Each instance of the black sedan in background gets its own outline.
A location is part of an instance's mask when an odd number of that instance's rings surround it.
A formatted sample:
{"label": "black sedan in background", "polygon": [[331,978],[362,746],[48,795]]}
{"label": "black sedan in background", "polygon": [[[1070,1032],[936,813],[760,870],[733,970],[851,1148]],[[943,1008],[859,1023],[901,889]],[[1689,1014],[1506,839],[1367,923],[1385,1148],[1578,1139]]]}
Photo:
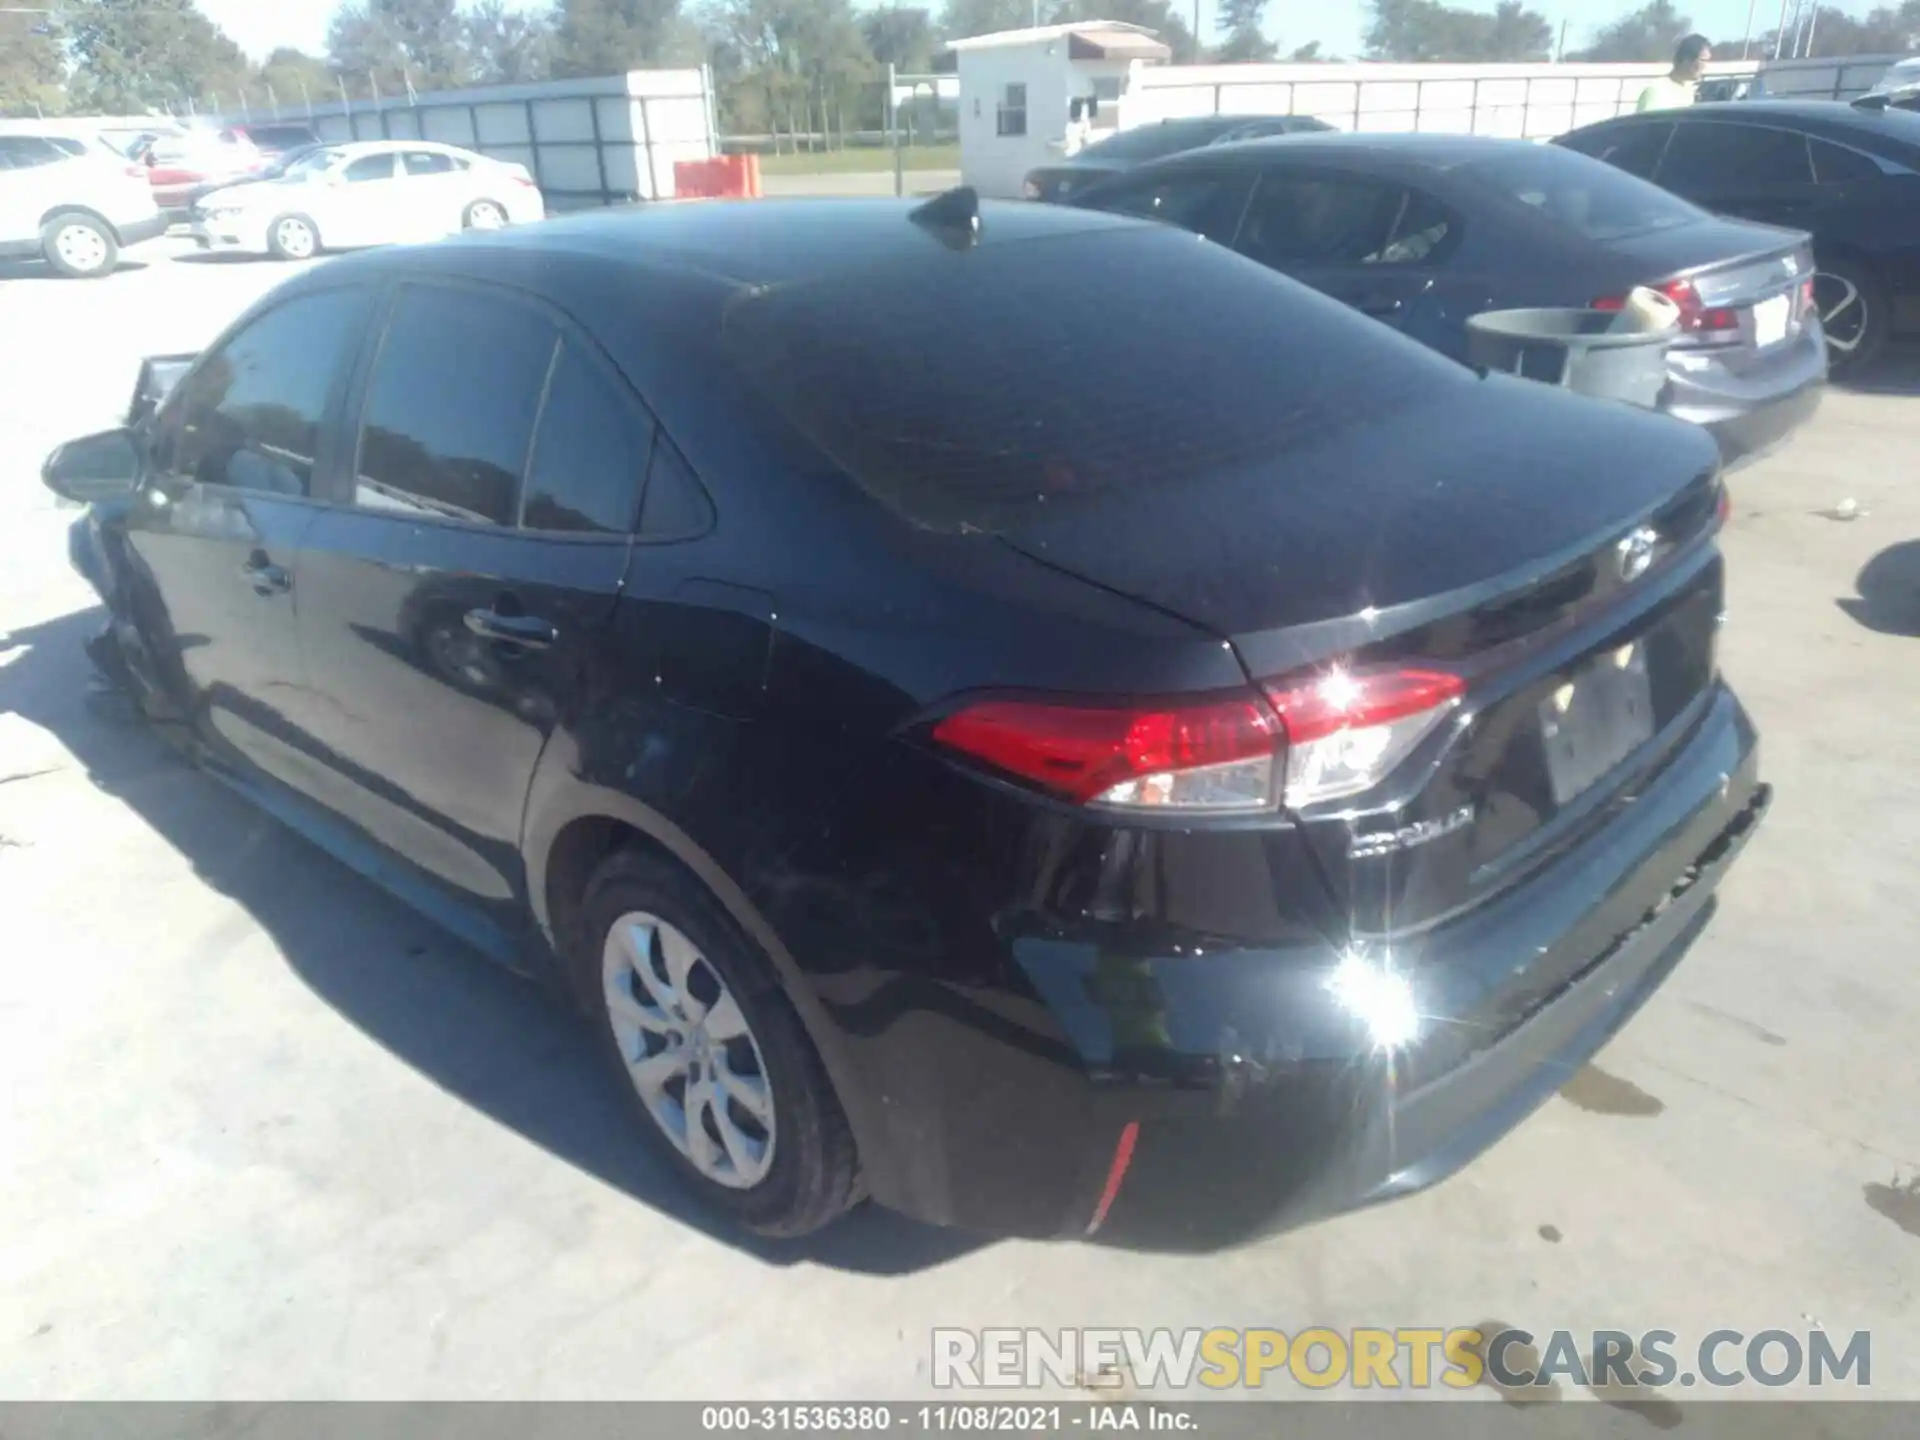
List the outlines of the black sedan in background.
{"label": "black sedan in background", "polygon": [[[647,1136],[710,1206],[764,1234],[824,1225],[863,1194],[925,1219],[989,1231],[1203,1248],[1424,1186],[1461,1167],[1557,1090],[1663,981],[1710,918],[1715,887],[1767,804],[1752,725],[1716,667],[1724,495],[1712,443],[1692,426],[1457,365],[1238,255],[1157,224],[956,192],[918,209],[894,200],[646,207],[340,259],[294,278],[238,321],[130,428],[70,442],[47,462],[53,489],[94,503],[73,529],[72,555],[108,604],[103,654],[151,715],[220,778],[477,945],[574,998]],[[1163,297],[1149,313],[1113,301],[1126,287]]]}
{"label": "black sedan in background", "polygon": [[1450,356],[1465,358],[1468,317],[1486,310],[1538,307],[1619,308],[1636,285],[1657,288],[1679,304],[1682,330],[1669,353],[1666,410],[1711,430],[1729,462],[1754,456],[1791,432],[1816,409],[1826,375],[1826,355],[1807,287],[1812,261],[1805,234],[1715,217],[1655,187],[1571,151],[1491,137],[1332,133],[1219,146],[1161,161],[1090,190],[1071,203],[1086,208],[1156,218],[1192,230],[1292,276]]}
{"label": "black sedan in background", "polygon": [[1333,127],[1310,116],[1211,116],[1170,119],[1129,128],[1090,144],[1075,155],[1032,170],[1025,176],[1023,192],[1027,199],[1060,202],[1096,183],[1151,160],[1215,144],[1279,135],[1330,131]]}
{"label": "black sedan in background", "polygon": [[1895,335],[1920,333],[1920,114],[1888,106],[1878,98],[1856,102],[1749,102],[1629,115],[1572,131],[1554,142],[1653,182],[1716,213],[1787,226],[1811,233],[1816,264],[1815,291],[1835,375],[1866,367]]}

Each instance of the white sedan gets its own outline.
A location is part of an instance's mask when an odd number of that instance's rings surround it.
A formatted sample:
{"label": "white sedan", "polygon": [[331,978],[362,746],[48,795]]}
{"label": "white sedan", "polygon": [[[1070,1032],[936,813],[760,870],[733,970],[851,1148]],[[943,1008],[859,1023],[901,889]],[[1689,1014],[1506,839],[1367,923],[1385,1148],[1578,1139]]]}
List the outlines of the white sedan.
{"label": "white sedan", "polygon": [[447,145],[423,141],[382,141],[325,145],[292,154],[275,173],[207,192],[193,204],[191,232],[202,249],[271,255],[286,260],[310,259],[324,248],[349,248],[432,240],[465,230],[488,230],[545,218],[545,201],[527,168]]}

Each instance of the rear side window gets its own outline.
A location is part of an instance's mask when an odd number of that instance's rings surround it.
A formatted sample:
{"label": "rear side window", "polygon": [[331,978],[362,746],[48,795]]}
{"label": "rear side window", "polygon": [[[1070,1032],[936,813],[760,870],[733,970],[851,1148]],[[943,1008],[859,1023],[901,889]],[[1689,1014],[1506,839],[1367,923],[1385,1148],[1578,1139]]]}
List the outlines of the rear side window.
{"label": "rear side window", "polygon": [[165,471],[204,484],[293,496],[310,496],[320,435],[334,386],[348,354],[360,343],[371,302],[366,291],[348,289],[305,294],[274,307],[234,335],[225,345],[201,361],[164,407],[158,429],[156,459]]}
{"label": "rear side window", "polygon": [[1247,170],[1215,172],[1185,170],[1172,174],[1135,181],[1103,191],[1090,203],[1088,208],[1158,220],[1222,242],[1232,241],[1251,185]]}
{"label": "rear side window", "polygon": [[0,136],[0,168],[19,170],[36,168],[68,158],[68,154],[47,138],[36,136]]}
{"label": "rear side window", "polygon": [[457,168],[451,156],[441,152],[409,151],[402,154],[403,171],[410,176],[419,176],[450,173]]}
{"label": "rear side window", "polygon": [[344,173],[345,180],[350,183],[393,179],[395,158],[391,152],[357,158],[347,164]]}
{"label": "rear side window", "polygon": [[1642,179],[1651,179],[1671,137],[1674,127],[1669,124],[1636,124],[1569,138],[1566,147],[1604,162]]}
{"label": "rear side window", "polygon": [[1550,146],[1530,146],[1461,167],[1459,178],[1524,206],[1563,229],[1601,241],[1678,227],[1702,218],[1696,207],[1655,185],[1577,152]]}
{"label": "rear side window", "polygon": [[653,425],[600,367],[571,342],[563,341],[554,366],[529,468],[522,524],[527,528],[552,532],[632,534],[653,437]]}
{"label": "rear side window", "polygon": [[1877,178],[1882,173],[1878,165],[1869,157],[1846,147],[1809,136],[1807,142],[1809,148],[1815,183],[1821,185],[1839,184],[1854,180]]}
{"label": "rear side window", "polygon": [[504,298],[459,288],[407,286],[396,304],[371,378],[363,410],[355,502],[365,508],[409,511],[465,521],[507,525],[515,523],[521,479],[526,469],[536,420],[559,338],[555,324],[537,310]]}
{"label": "rear side window", "polygon": [[712,503],[687,463],[671,443],[663,437],[656,440],[647,482],[641,525],[642,537],[659,540],[686,538],[703,533],[713,521]]}
{"label": "rear side window", "polygon": [[[954,532],[1014,530],[1030,516],[1099,503],[1102,495],[1195,486],[1228,471],[1283,465],[1285,452],[1468,381],[1460,366],[1234,253],[1162,226],[1090,230],[1070,244],[984,245],[964,257],[914,255],[892,263],[771,288],[729,306],[722,337],[730,360],[815,448],[874,498],[914,525]],[[1145,327],[1130,296],[1151,296],[1152,325]]]}
{"label": "rear side window", "polygon": [[1733,189],[1810,183],[1812,174],[1805,137],[1797,133],[1765,126],[1699,122],[1679,125],[1657,172],[1660,183],[1685,193],[1718,193]]}
{"label": "rear side window", "polygon": [[1305,171],[1269,170],[1261,176],[1235,246],[1249,257],[1276,268],[1317,265],[1378,263],[1387,247],[1406,196],[1402,188],[1364,177]]}

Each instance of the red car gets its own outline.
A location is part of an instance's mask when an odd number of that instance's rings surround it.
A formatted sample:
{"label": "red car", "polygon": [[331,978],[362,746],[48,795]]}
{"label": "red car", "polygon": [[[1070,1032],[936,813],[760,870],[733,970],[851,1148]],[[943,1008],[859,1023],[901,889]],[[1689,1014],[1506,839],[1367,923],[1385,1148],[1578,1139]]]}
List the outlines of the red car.
{"label": "red car", "polygon": [[183,218],[194,193],[211,184],[230,183],[267,167],[276,152],[263,149],[240,126],[214,131],[197,131],[159,137],[148,144],[138,156],[147,166],[154,197],[161,210],[176,218]]}

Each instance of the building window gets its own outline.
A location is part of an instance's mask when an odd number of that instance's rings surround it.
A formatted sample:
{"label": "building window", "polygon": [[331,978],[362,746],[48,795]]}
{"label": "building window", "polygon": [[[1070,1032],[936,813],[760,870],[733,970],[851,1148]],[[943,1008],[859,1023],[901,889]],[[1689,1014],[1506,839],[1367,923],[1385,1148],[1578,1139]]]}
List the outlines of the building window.
{"label": "building window", "polygon": [[1091,122],[1091,128],[1098,130],[1112,130],[1118,127],[1119,104],[1124,86],[1123,77],[1094,77],[1091,93],[1098,102],[1097,111]]}
{"label": "building window", "polygon": [[1025,83],[1009,83],[1004,86],[1002,98],[997,108],[996,134],[1002,137],[1016,137],[1027,135],[1027,87]]}

